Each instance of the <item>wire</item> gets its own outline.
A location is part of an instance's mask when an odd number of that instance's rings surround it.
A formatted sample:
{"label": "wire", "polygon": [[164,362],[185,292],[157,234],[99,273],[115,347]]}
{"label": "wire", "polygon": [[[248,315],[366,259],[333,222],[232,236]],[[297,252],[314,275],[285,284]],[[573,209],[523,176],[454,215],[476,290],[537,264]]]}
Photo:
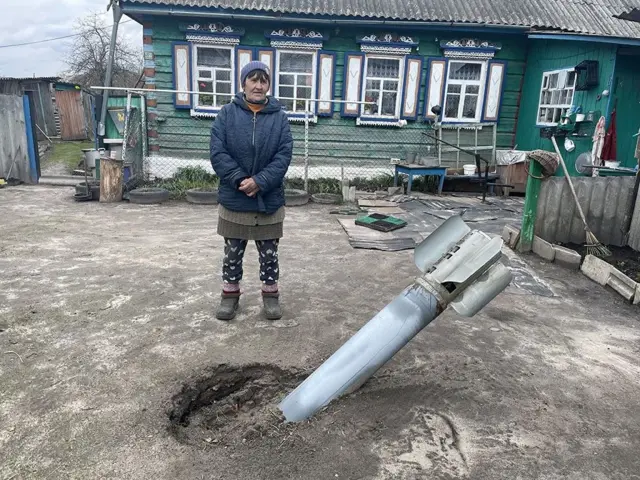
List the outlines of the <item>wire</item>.
{"label": "wire", "polygon": [[[88,33],[88,32],[77,33],[64,36],[46,39],[36,41],[21,43],[14,44],[0,45],[0,48],[6,48],[24,46],[44,43],[74,37]],[[101,30],[111,29],[113,25],[99,28],[97,29]],[[134,20],[126,20],[119,23],[124,24]]]}

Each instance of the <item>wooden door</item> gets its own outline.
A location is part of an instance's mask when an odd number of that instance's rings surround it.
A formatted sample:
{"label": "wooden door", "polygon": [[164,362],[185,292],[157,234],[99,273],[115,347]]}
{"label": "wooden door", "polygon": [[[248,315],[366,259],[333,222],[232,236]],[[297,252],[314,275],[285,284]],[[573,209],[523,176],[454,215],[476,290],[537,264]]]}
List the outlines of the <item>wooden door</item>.
{"label": "wooden door", "polygon": [[84,140],[88,138],[82,100],[80,91],[71,91],[60,91],[56,92],[56,103],[58,107],[61,127],[61,140]]}

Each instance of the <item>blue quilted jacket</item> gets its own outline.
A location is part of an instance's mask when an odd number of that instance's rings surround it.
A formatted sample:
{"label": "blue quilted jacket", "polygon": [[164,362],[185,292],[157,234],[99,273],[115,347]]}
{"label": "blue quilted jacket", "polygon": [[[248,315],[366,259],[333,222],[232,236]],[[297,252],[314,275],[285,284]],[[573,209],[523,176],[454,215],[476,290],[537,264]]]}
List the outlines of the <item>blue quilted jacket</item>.
{"label": "blue quilted jacket", "polygon": [[[210,144],[210,159],[214,170],[220,179],[218,202],[229,210],[243,212],[259,212],[269,214],[276,212],[285,202],[283,181],[292,159],[293,140],[287,116],[281,104],[272,96],[263,110],[255,114],[247,107],[242,93],[238,93],[230,104],[224,105],[213,123]],[[240,183],[251,176],[260,188],[257,195],[252,198],[239,190]]]}

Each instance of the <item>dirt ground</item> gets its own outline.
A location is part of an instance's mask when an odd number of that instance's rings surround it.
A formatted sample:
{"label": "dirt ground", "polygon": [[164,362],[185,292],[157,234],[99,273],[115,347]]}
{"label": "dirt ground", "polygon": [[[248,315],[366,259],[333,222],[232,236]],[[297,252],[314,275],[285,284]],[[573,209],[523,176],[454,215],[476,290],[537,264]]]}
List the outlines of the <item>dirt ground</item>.
{"label": "dirt ground", "polygon": [[73,202],[71,188],[17,187],[0,189],[0,479],[346,479],[540,479],[603,480],[640,478],[640,312],[581,275],[525,256],[520,260],[555,293],[540,297],[512,285],[472,320],[448,311],[425,329],[360,391],[335,403],[308,422],[283,425],[276,403],[407,285],[416,274],[411,250],[393,253],[352,249],[342,228],[324,206],[289,208],[281,250],[282,296],[286,316],[278,323],[261,320],[255,249],[248,250],[241,315],[229,325],[212,318],[220,286],[221,241],[215,234],[216,208],[176,203],[154,206]]}

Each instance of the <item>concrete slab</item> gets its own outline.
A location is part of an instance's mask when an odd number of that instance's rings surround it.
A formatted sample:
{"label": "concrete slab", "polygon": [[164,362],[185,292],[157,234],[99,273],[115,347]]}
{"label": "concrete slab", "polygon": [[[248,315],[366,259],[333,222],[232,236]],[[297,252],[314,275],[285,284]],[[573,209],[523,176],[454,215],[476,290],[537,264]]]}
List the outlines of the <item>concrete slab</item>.
{"label": "concrete slab", "polygon": [[505,225],[502,235],[503,240],[510,248],[514,249],[519,241],[520,233],[520,229],[517,228],[511,225]]}
{"label": "concrete slab", "polygon": [[553,262],[555,258],[555,250],[552,244],[541,238],[537,236],[534,236],[532,247],[533,252],[542,258],[550,262]]}
{"label": "concrete slab", "polygon": [[623,297],[628,301],[633,301],[638,284],[616,268],[612,268],[607,284]]}
{"label": "concrete slab", "polygon": [[601,259],[593,255],[586,255],[581,267],[582,273],[592,280],[605,287],[609,279],[613,266]]}
{"label": "concrete slab", "polygon": [[555,251],[555,257],[554,261],[559,265],[573,270],[579,270],[581,264],[582,258],[580,254],[574,250],[565,247],[554,245],[553,247]]}

